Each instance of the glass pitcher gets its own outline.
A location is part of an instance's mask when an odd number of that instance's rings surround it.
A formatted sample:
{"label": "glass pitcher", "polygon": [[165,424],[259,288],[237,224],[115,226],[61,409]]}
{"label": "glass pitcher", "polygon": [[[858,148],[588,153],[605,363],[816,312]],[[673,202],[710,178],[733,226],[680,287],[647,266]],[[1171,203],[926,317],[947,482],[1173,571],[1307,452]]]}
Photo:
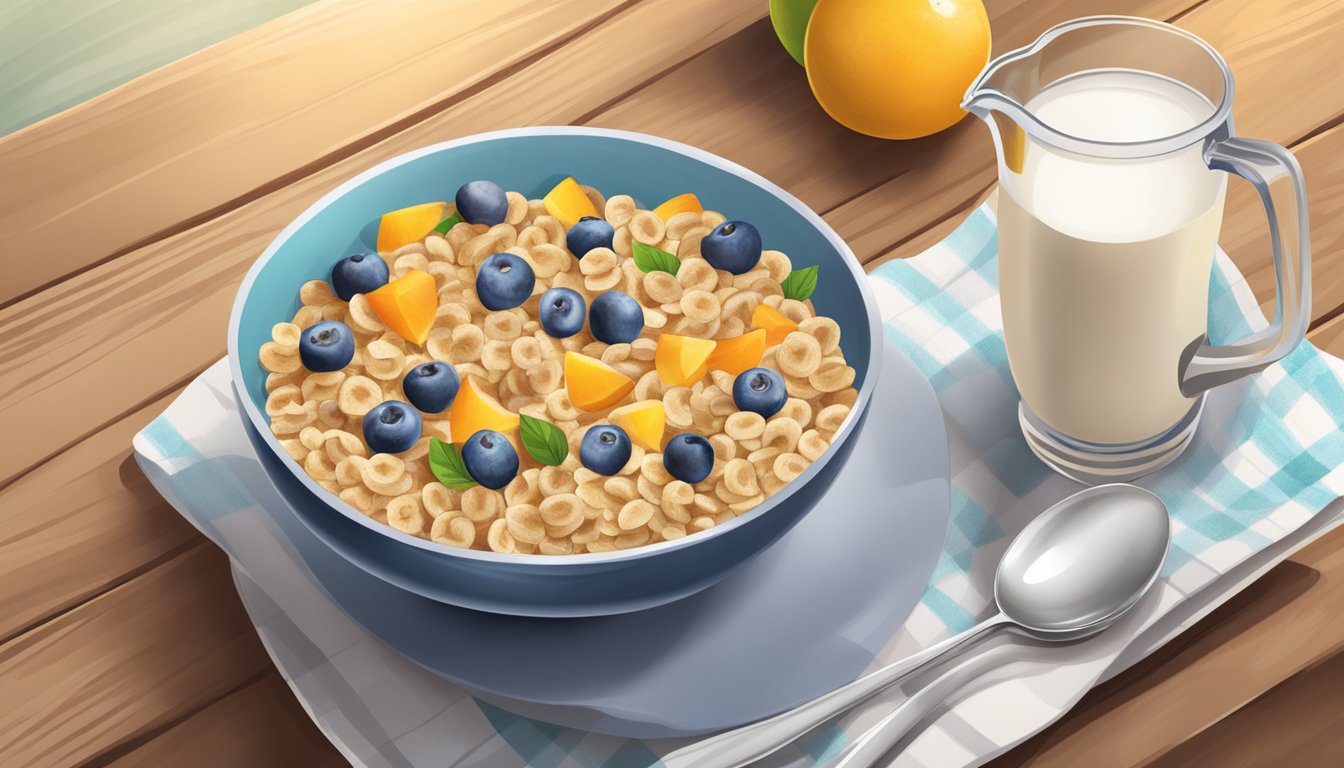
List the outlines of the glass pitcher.
{"label": "glass pitcher", "polygon": [[[1302,173],[1292,154],[1277,144],[1234,136],[1232,118],[1233,78],[1224,59],[1200,38],[1168,24],[1139,18],[1098,15],[1052,27],[1031,45],[993,59],[969,89],[962,106],[989,124],[998,156],[998,213],[1001,303],[1008,360],[1020,394],[1019,421],[1030,448],[1051,468],[1086,483],[1109,482],[1137,477],[1173,461],[1192,440],[1207,390],[1262,369],[1283,357],[1303,339],[1309,319],[1310,277],[1307,210]],[[1254,183],[1267,212],[1278,284],[1275,320],[1268,329],[1229,346],[1212,346],[1207,339],[1208,288],[1229,172]]]}

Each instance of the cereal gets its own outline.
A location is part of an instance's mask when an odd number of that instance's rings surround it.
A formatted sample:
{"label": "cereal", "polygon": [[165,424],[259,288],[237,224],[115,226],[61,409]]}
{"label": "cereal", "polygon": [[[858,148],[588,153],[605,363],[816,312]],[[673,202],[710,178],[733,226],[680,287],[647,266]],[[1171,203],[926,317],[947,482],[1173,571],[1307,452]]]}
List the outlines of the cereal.
{"label": "cereal", "polygon": [[[401,532],[450,546],[507,553],[555,555],[611,551],[678,539],[722,525],[779,491],[825,454],[857,400],[856,372],[842,353],[840,325],[805,301],[786,299],[780,284],[795,268],[788,254],[764,249],[757,264],[739,275],[717,270],[700,255],[701,241],[727,217],[715,211],[679,213],[665,220],[621,193],[606,199],[597,188],[579,187],[615,230],[611,248],[592,248],[580,261],[567,250],[567,230],[541,200],[508,191],[504,222],[491,226],[463,222],[381,255],[394,279],[417,270],[431,275],[437,302],[424,344],[408,341],[380,318],[363,293],[342,302],[324,279],[305,282],[298,289],[301,305],[288,322],[277,322],[256,354],[267,374],[265,411],[278,442],[313,480],[364,514]],[[432,439],[452,442],[453,412],[421,413],[421,436],[400,453],[374,453],[363,436],[363,417],[386,400],[407,400],[401,382],[416,366],[431,361],[450,362],[461,380],[506,411],[548,421],[562,432],[570,453],[556,466],[544,466],[520,448],[521,468],[500,491],[477,485],[461,491],[440,483],[428,460]],[[609,423],[610,409],[580,410],[570,399],[564,372],[566,352],[587,354],[634,381],[633,392],[617,404],[660,401],[665,421],[664,441],[683,431],[706,438],[715,453],[708,477],[694,485],[676,479],[665,469],[662,452],[636,440],[624,465],[609,476],[588,470],[579,458],[582,436],[590,426]],[[757,308],[771,306],[799,326],[781,342],[768,346],[758,364],[781,372],[789,398],[771,418],[739,409],[732,395],[736,377],[716,364],[689,385],[668,386],[658,373],[659,340],[665,333],[719,341],[752,332]],[[605,291],[621,290],[638,301],[645,327],[631,343],[607,344],[596,341],[586,327],[563,339],[550,336],[540,322],[539,295],[556,286],[576,290],[588,304]],[[487,311],[475,289],[477,268],[491,253],[511,252],[531,265],[535,280],[531,296],[509,310]],[[355,353],[348,365],[337,371],[309,372],[297,352],[305,329],[322,320],[343,321],[355,336]],[[632,255],[637,241],[676,255],[681,263],[674,273],[642,270]]]}

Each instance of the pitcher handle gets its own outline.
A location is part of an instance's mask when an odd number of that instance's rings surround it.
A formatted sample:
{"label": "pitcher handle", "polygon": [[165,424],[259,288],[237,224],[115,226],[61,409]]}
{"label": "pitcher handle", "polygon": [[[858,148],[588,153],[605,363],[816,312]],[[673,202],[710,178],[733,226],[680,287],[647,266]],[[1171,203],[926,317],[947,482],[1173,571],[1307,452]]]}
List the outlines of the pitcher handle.
{"label": "pitcher handle", "polygon": [[1265,368],[1287,355],[1304,339],[1310,319],[1310,247],[1305,185],[1300,167],[1295,157],[1285,148],[1272,142],[1238,137],[1231,137],[1208,144],[1203,155],[1210,169],[1224,171],[1244,178],[1255,186],[1267,213],[1277,282],[1277,308],[1275,321],[1269,328],[1231,345],[1211,346],[1205,336],[1194,341],[1183,356],[1180,371],[1180,388],[1183,395],[1189,397]]}

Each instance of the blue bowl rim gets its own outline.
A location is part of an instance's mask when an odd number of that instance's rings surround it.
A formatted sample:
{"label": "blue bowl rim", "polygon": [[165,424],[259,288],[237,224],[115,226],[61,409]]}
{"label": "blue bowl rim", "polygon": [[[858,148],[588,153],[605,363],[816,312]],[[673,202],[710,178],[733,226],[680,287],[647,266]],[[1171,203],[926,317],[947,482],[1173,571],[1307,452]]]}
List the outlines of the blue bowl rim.
{"label": "blue bowl rim", "polygon": [[[228,358],[236,399],[257,432],[295,478],[326,505],[371,531],[433,555],[517,566],[560,568],[643,559],[702,543],[749,523],[783,503],[820,473],[855,429],[871,398],[881,361],[881,320],[866,276],[848,245],[822,218],[791,193],[741,165],[690,145],[643,133],[611,129],[570,126],[538,126],[477,133],[412,150],[368,168],[336,187],[310,206],[282,230],[247,271],[235,297],[228,327]],[[244,380],[238,338],[243,309],[253,284],[264,267],[289,238],[325,207],[365,182],[396,167],[442,151],[484,142],[539,136],[583,136],[638,143],[677,153],[733,174],[775,196],[816,229],[838,253],[857,284],[867,314],[869,330],[868,366],[852,410],[824,453],[778,493],[727,523],[671,541],[659,542],[625,550],[557,556],[500,553],[452,547],[407,534],[372,519],[316,483],[280,446],[263,414],[236,383]]]}

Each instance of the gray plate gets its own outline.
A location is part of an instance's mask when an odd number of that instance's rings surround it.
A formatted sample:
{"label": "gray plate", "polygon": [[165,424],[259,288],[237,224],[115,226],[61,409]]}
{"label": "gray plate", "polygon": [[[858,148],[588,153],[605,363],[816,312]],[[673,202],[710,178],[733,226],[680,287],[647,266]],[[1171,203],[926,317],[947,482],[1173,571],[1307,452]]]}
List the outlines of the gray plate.
{"label": "gray plate", "polygon": [[[518,714],[571,727],[637,738],[657,738],[700,734],[755,720],[789,708],[858,676],[903,623],[919,599],[941,551],[948,521],[948,454],[941,411],[929,384],[905,356],[887,345],[876,395],[855,451],[825,498],[780,542],[720,584],[675,603],[635,613],[582,619],[535,619],[482,613],[438,603],[395,588],[365,573],[325,547],[286,509],[270,511],[331,601],[365,629],[405,657],[487,701]],[[303,698],[306,669],[288,669],[286,664],[312,655],[271,647],[272,655]],[[266,607],[252,584],[240,590],[256,623],[268,620]],[[272,633],[268,641],[321,647],[320,640]],[[329,701],[330,690],[312,696]]]}

